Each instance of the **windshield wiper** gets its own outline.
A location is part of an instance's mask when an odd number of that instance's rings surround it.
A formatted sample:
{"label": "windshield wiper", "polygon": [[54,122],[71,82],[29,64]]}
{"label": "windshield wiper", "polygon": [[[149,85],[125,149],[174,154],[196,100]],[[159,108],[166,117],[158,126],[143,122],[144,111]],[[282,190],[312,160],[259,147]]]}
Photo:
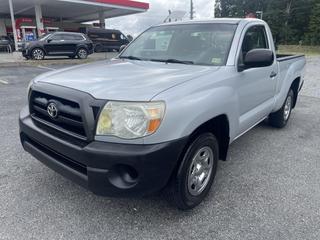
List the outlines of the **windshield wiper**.
{"label": "windshield wiper", "polygon": [[152,59],[149,61],[163,62],[168,63],[172,63],[187,64],[194,64],[194,62],[192,61],[183,60],[173,59]]}
{"label": "windshield wiper", "polygon": [[143,60],[141,58],[133,56],[121,56],[118,58],[123,59],[136,60]]}

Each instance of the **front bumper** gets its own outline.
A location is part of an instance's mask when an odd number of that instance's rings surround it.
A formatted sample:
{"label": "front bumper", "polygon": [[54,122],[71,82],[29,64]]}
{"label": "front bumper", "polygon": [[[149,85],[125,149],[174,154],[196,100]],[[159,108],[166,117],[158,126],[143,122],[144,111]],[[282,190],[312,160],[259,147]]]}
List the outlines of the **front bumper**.
{"label": "front bumper", "polygon": [[142,196],[147,195],[162,189],[167,183],[178,162],[178,160],[187,140],[187,138],[169,142],[152,145],[143,145],[121,144],[93,141],[84,146],[79,146],[52,135],[43,129],[39,128],[33,121],[29,113],[28,107],[21,110],[19,121],[21,142],[25,150],[50,168],[93,192],[98,195],[111,196]]}
{"label": "front bumper", "polygon": [[21,50],[23,57],[29,57],[29,53],[28,49],[24,48],[23,50],[22,48],[22,52]]}

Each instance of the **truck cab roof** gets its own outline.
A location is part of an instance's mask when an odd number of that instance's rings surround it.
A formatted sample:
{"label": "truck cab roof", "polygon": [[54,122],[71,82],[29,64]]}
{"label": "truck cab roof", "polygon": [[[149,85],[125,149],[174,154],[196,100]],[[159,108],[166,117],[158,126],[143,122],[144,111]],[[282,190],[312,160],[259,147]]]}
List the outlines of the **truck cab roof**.
{"label": "truck cab roof", "polygon": [[195,24],[202,24],[215,23],[234,24],[238,24],[241,22],[245,23],[250,22],[258,22],[265,23],[264,21],[256,18],[214,18],[216,19],[204,20],[191,20],[176,22],[165,23],[157,25],[158,26],[172,25]]}

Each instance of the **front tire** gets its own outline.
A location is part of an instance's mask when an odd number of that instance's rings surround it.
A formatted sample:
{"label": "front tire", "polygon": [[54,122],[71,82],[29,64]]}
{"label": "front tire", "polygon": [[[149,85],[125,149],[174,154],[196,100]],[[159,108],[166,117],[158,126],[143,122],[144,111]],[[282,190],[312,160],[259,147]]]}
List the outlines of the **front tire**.
{"label": "front tire", "polygon": [[78,58],[81,59],[86,59],[88,56],[88,51],[84,48],[80,48],[77,53]]}
{"label": "front tire", "polygon": [[45,56],[45,52],[41,49],[40,48],[37,48],[33,49],[31,53],[32,59],[37,60],[43,60]]}
{"label": "front tire", "polygon": [[195,139],[189,146],[178,169],[178,170],[172,178],[169,188],[169,197],[176,207],[182,210],[192,209],[202,202],[207,195],[211,187],[215,177],[217,168],[219,152],[219,145],[215,136],[210,133],[204,133]]}
{"label": "front tire", "polygon": [[269,124],[274,127],[278,128],[282,128],[285,127],[291,115],[293,105],[294,101],[294,93],[292,89],[291,88],[284,103],[282,107],[276,112],[270,114],[269,117]]}

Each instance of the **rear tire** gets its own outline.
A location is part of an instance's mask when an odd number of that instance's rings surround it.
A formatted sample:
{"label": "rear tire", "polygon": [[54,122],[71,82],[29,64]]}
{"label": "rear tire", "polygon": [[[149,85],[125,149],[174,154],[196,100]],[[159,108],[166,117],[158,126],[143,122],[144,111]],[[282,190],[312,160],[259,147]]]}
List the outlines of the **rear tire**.
{"label": "rear tire", "polygon": [[77,53],[77,57],[80,59],[86,59],[88,56],[88,51],[84,48],[80,48]]}
{"label": "rear tire", "polygon": [[94,52],[98,53],[103,52],[104,49],[103,48],[101,45],[96,45],[94,49]]}
{"label": "rear tire", "polygon": [[192,209],[202,202],[207,195],[211,187],[215,177],[217,168],[219,152],[219,145],[215,136],[210,133],[204,133],[195,139],[189,146],[183,157],[182,161],[177,171],[172,178],[169,186],[168,187],[169,192],[168,192],[170,200],[178,209],[185,210]]}
{"label": "rear tire", "polygon": [[293,105],[294,101],[294,93],[292,89],[291,88],[284,103],[282,107],[276,112],[270,114],[269,117],[269,124],[274,127],[278,128],[282,128],[285,127],[291,115]]}

